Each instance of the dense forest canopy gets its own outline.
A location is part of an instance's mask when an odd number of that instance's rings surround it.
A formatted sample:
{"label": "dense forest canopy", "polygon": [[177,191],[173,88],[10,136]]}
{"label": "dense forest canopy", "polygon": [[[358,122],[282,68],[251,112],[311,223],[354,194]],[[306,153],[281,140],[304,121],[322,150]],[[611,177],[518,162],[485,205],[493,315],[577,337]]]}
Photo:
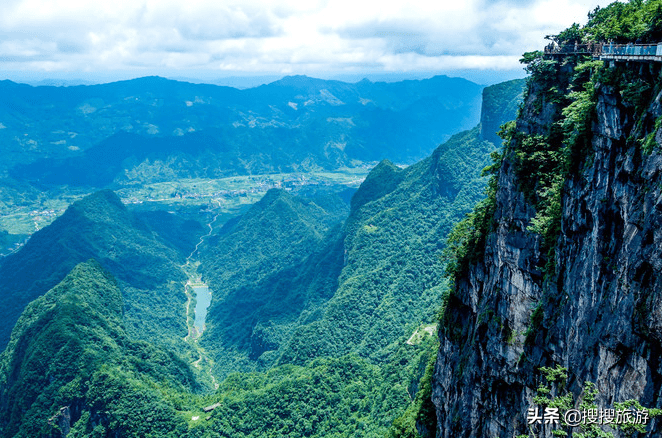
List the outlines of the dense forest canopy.
{"label": "dense forest canopy", "polygon": [[546,37],[560,44],[600,42],[629,43],[656,43],[662,41],[662,0],[631,0],[627,2],[615,2],[603,8],[598,6],[588,14],[588,23],[582,26],[576,23],[558,34]]}

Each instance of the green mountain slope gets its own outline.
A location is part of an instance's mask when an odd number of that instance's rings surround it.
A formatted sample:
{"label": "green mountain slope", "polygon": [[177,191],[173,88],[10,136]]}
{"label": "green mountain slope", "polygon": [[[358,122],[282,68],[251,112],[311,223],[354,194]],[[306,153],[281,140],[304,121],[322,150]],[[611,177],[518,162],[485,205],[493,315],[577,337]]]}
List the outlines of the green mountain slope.
{"label": "green mountain slope", "polygon": [[[177,352],[179,337],[185,334],[182,264],[191,245],[173,229],[192,230],[183,220],[128,212],[111,192],[100,192],[73,205],[66,214],[32,238],[24,248],[0,265],[0,281],[7,281],[7,299],[21,298],[24,288],[38,297],[20,318],[0,362],[0,427],[5,436],[59,435],[48,420],[62,430],[71,427],[69,437],[113,436],[246,437],[383,437],[396,418],[397,430],[411,429],[411,418],[429,414],[431,357],[437,349],[435,313],[446,288],[443,279],[445,237],[450,227],[484,196],[485,179],[480,174],[495,146],[482,138],[479,127],[453,136],[424,160],[404,169],[384,160],[372,171],[348,205],[337,197],[302,199],[280,190],[272,190],[242,216],[230,221],[200,246],[200,270],[214,292],[200,346],[200,364],[213,364],[219,386],[216,392],[196,396],[190,371],[174,353],[163,353],[164,344]],[[354,91],[327,90],[317,103],[333,108]],[[116,283],[93,262],[65,269],[65,264],[83,257],[99,259],[99,264],[118,279]],[[135,339],[151,335],[158,348]],[[55,358],[51,370],[41,351]],[[33,275],[44,265],[42,281]],[[212,414],[201,409],[214,404]],[[414,101],[420,98],[410,89]]]}
{"label": "green mountain slope", "polygon": [[197,424],[188,432],[191,438],[217,436],[238,438],[279,437],[353,437],[358,436],[369,438],[383,437],[391,423],[418,389],[418,380],[425,369],[426,362],[434,346],[430,336],[421,345],[404,345],[391,356],[392,363],[385,366],[377,366],[355,355],[350,355],[340,358],[319,358],[304,367],[291,365],[278,366],[262,373],[236,374],[229,377],[221,386],[213,399],[221,403],[207,422]]}
{"label": "green mountain slope", "polygon": [[185,256],[174,248],[126,209],[117,196],[112,191],[102,191],[91,195],[71,205],[64,214],[50,225],[35,233],[22,249],[0,261],[0,297],[2,304],[0,323],[0,345],[5,345],[12,327],[25,306],[31,301],[61,281],[75,265],[94,257],[120,281],[125,300],[127,318],[130,322],[127,328],[131,334],[145,338],[173,339],[185,335],[186,329],[183,307],[185,298],[182,285],[186,279],[179,266]]}
{"label": "green mountain slope", "polygon": [[185,422],[162,397],[168,389],[179,391],[196,389],[193,375],[187,365],[174,355],[158,349],[144,342],[130,340],[125,330],[122,295],[116,281],[93,260],[77,266],[54,288],[31,303],[25,310],[16,325],[7,348],[0,357],[0,436],[33,438],[52,436],[150,436],[175,437],[187,429]]}
{"label": "green mountain slope", "polygon": [[217,236],[209,240],[202,252],[202,273],[213,291],[213,302],[208,313],[203,343],[215,357],[218,372],[224,373],[231,370],[250,370],[254,365],[250,362],[259,359],[262,366],[273,362],[275,355],[267,353],[278,349],[286,340],[291,327],[304,310],[314,308],[333,294],[337,276],[342,263],[342,248],[337,245],[335,237],[338,233],[339,223],[348,213],[348,207],[337,195],[314,201],[294,196],[283,190],[272,189],[242,216],[227,223]]}
{"label": "green mountain slope", "polygon": [[493,145],[479,138],[478,128],[454,137],[435,151],[432,156],[405,169],[400,169],[387,162],[382,162],[369,176],[353,197],[353,210],[343,229],[345,263],[338,280],[338,289],[323,310],[321,319],[300,325],[280,359],[281,363],[303,363],[317,356],[340,356],[351,352],[380,361],[394,348],[392,344],[423,322],[431,320],[443,290],[441,253],[446,235],[451,228],[483,195],[484,182],[479,172],[488,162]]}

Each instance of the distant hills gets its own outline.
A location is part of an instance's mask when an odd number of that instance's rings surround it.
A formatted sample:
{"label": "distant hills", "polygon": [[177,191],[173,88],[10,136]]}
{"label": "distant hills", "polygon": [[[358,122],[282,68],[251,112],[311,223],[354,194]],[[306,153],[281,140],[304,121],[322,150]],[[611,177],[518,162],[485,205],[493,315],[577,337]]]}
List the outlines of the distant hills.
{"label": "distant hills", "polygon": [[63,87],[44,86],[36,87],[0,80],[0,172],[9,172],[15,178],[45,185],[105,187],[112,183],[151,182],[181,177],[217,177],[238,174],[334,169],[387,158],[395,162],[410,163],[422,158],[453,134],[475,125],[479,118],[481,86],[463,79],[438,76],[428,79],[387,83],[363,81],[354,84],[291,75],[270,84],[244,90],[204,84],[194,84],[152,77],[99,85]]}

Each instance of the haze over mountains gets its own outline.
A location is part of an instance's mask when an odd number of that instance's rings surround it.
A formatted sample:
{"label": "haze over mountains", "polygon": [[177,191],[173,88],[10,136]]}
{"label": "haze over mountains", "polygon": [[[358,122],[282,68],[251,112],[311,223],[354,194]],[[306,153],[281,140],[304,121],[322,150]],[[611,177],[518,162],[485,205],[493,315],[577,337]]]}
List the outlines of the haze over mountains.
{"label": "haze over mountains", "polygon": [[33,87],[6,81],[0,83],[0,140],[5,146],[0,153],[0,169],[18,179],[49,186],[62,185],[104,187],[113,182],[121,184],[150,182],[185,177],[218,177],[237,174],[252,174],[323,169],[329,170],[388,158],[396,162],[411,163],[426,156],[434,147],[455,133],[475,125],[479,117],[481,87],[463,79],[440,76],[425,80],[390,83],[373,83],[366,80],[354,84],[293,76],[262,86],[244,90],[201,84],[193,84],[152,77],[101,85],[65,87]]}

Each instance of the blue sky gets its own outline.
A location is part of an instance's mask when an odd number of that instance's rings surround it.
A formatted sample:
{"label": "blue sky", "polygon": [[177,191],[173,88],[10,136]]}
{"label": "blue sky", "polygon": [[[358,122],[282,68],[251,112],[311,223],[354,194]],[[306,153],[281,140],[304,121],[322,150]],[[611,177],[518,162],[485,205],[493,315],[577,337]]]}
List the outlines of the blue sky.
{"label": "blue sky", "polygon": [[349,0],[319,1],[173,0],[119,0],[94,2],[87,0],[4,0],[0,22],[0,70],[8,78],[26,77],[123,78],[156,74],[169,77],[214,78],[229,76],[276,76],[302,74],[318,77],[377,75],[421,76],[436,72],[470,72],[522,75],[518,60],[522,52],[543,48],[545,35],[558,32],[574,22],[585,22],[587,13],[598,5],[605,6],[607,1],[540,0],[536,1],[503,0],[371,1]]}

